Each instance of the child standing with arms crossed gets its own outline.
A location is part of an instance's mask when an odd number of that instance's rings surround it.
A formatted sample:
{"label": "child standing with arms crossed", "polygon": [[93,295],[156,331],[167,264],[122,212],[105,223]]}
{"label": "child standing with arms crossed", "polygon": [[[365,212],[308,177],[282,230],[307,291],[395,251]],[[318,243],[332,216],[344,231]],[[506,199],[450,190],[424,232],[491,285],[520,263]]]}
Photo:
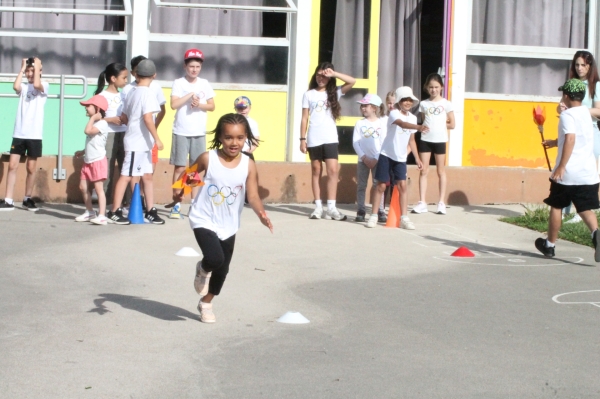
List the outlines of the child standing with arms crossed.
{"label": "child standing with arms crossed", "polygon": [[543,201],[551,207],[550,211],[548,233],[547,239],[541,238],[536,239],[535,246],[545,257],[555,257],[555,246],[562,219],[562,209],[572,202],[583,221],[591,232],[591,240],[595,249],[594,254],[594,260],[600,263],[600,249],[598,233],[598,222],[594,210],[599,208],[599,198],[598,193],[600,182],[597,170],[594,152],[594,130],[591,123],[592,117],[587,107],[582,105],[586,92],[586,84],[577,78],[572,78],[558,89],[563,92],[562,101],[567,109],[560,113],[558,140],[547,140],[542,143],[546,148],[558,147],[558,151],[555,166],[550,177],[550,195]]}
{"label": "child standing with arms crossed", "polygon": [[[80,187],[86,208],[86,212],[74,219],[78,222],[83,222],[88,221],[94,224],[101,225],[106,225],[108,221],[105,215],[106,209],[106,199],[103,187],[103,182],[107,179],[108,169],[105,146],[110,129],[107,122],[103,118],[108,107],[108,103],[105,97],[100,95],[96,95],[86,101],[82,101],[79,103],[85,107],[87,116],[90,117],[84,131],[86,137],[85,150],[75,152],[76,157],[84,156],[84,164],[81,170],[80,177]],[[92,201],[92,192],[95,188],[98,198],[98,205],[99,211],[97,215],[93,208]]]}
{"label": "child standing with arms crossed", "polygon": [[[300,150],[303,154],[308,151],[311,162],[312,181],[312,188],[316,207],[310,216],[311,219],[321,219],[323,211],[320,189],[320,180],[322,173],[322,163],[325,162],[327,173],[327,210],[324,218],[331,220],[346,220],[346,216],[340,214],[336,207],[336,200],[339,171],[338,160],[338,145],[339,141],[337,132],[336,121],[341,117],[341,107],[339,103],[339,98],[350,90],[354,85],[356,81],[353,77],[334,71],[334,67],[331,63],[325,62],[317,66],[309,84],[309,89],[304,95],[302,103],[302,112],[300,146]],[[337,77],[344,82],[343,86],[336,87]]]}
{"label": "child standing with arms crossed", "polygon": [[108,108],[106,112],[105,120],[113,133],[108,135],[106,147],[108,162],[108,179],[104,181],[103,187],[108,198],[112,199],[114,187],[116,183],[114,180],[115,162],[119,171],[123,164],[124,153],[123,140],[124,133],[127,129],[127,125],[123,124],[120,117],[123,109],[123,96],[119,89],[123,89],[128,84],[128,72],[126,66],[120,63],[110,63],[101,73],[98,78],[97,88],[93,95],[101,95],[105,97],[108,103]]}
{"label": "child standing with arms crossed", "polygon": [[[215,136],[208,152],[201,154],[195,162],[198,173],[205,172],[204,185],[199,190],[190,207],[189,218],[191,227],[203,254],[203,258],[196,266],[196,275],[194,281],[195,291],[202,296],[197,307],[200,313],[200,321],[207,323],[214,323],[216,319],[212,309],[212,300],[220,293],[228,272],[234,248],[236,233],[240,225],[240,218],[244,203],[244,194],[247,193],[248,202],[263,224],[273,231],[273,226],[266,214],[258,192],[258,175],[254,161],[240,152],[247,140],[257,145],[247,120],[242,114],[226,114],[220,118],[214,131]],[[173,196],[174,201],[181,201],[182,193]]]}
{"label": "child standing with arms crossed", "polygon": [[159,112],[160,108],[154,94],[150,91],[149,86],[156,73],[155,64],[150,60],[144,60],[138,65],[137,72],[139,79],[138,86],[130,92],[127,103],[123,110],[122,119],[128,125],[124,138],[125,157],[120,177],[116,184],[112,211],[107,214],[110,223],[125,225],[130,224],[129,219],[123,216],[121,205],[125,191],[133,176],[141,176],[144,182],[144,191],[147,208],[145,217],[148,222],[154,224],[164,224],[164,220],[158,216],[153,200],[153,180],[151,151],[156,141],[159,150],[163,150],[163,145],[157,134],[154,119],[154,114]]}
{"label": "child standing with arms crossed", "polygon": [[[42,144],[44,113],[44,109],[47,98],[49,84],[41,81],[42,64],[40,59],[36,57],[22,60],[21,70],[16,79],[13,86],[14,91],[19,95],[19,100],[10,152],[9,165],[6,184],[6,198],[0,202],[0,211],[10,211],[14,210],[13,196],[20,156],[27,156],[26,167],[27,171],[25,196],[23,200],[23,208],[32,211],[39,210],[31,197],[33,191],[37,160],[42,154]],[[22,83],[23,76],[27,78],[27,83]]]}
{"label": "child standing with arms crossed", "polygon": [[423,163],[423,168],[420,173],[419,182],[419,189],[420,201],[413,208],[412,213],[428,213],[426,198],[427,186],[427,179],[431,154],[434,154],[439,182],[439,199],[436,214],[446,214],[445,198],[447,181],[445,169],[446,155],[446,145],[448,141],[448,130],[454,129],[455,122],[452,103],[441,96],[444,87],[443,80],[439,74],[435,73],[427,76],[424,88],[430,95],[429,99],[422,101],[419,110],[425,125],[429,128],[428,132],[421,135],[421,139],[418,150],[419,156]]}
{"label": "child standing with arms crossed", "polygon": [[[402,214],[400,228],[414,230],[415,226],[407,216],[407,167],[406,162],[408,145],[412,149],[415,155],[415,160],[419,169],[424,168],[417,154],[414,135],[417,131],[428,132],[428,127],[417,124],[417,118],[410,111],[414,103],[420,101],[414,96],[411,87],[401,87],[396,90],[395,97],[398,101],[388,118],[387,132],[376,167],[375,178],[377,182],[377,189],[374,196],[373,202],[378,204],[386,188],[386,184],[392,179],[399,192],[399,200]],[[372,228],[376,226],[378,217],[376,213],[372,213],[366,226]]]}
{"label": "child standing with arms crossed", "polygon": [[[206,150],[206,130],[207,112],[212,112],[215,108],[214,98],[215,93],[207,80],[199,78],[204,59],[204,54],[200,50],[192,48],[186,51],[184,55],[184,66],[185,76],[173,82],[171,97],[171,108],[176,111],[173,128],[170,164],[174,166],[173,183],[177,181],[180,175],[185,171],[186,165],[191,164]],[[171,210],[169,217],[176,220],[181,218],[179,201]],[[195,186],[192,191],[193,198],[199,190]],[[174,189],[173,194],[177,194],[179,190]]]}
{"label": "child standing with arms crossed", "polygon": [[[366,213],[365,202],[366,191],[369,175],[373,177],[381,149],[381,145],[386,135],[386,125],[387,117],[382,117],[385,112],[382,100],[378,95],[368,94],[361,100],[357,102],[360,104],[360,109],[364,117],[356,123],[353,134],[353,147],[358,156],[357,169],[357,204],[358,208],[355,222],[364,222]],[[383,222],[387,221],[384,209],[381,202],[379,204],[378,221]],[[373,202],[376,186],[374,182],[371,189],[370,198],[373,211],[377,205]]]}

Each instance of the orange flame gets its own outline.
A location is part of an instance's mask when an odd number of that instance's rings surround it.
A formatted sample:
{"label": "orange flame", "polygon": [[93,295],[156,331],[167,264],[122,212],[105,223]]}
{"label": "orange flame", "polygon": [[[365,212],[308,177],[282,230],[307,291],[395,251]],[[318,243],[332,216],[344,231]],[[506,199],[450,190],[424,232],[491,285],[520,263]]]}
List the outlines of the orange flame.
{"label": "orange flame", "polygon": [[181,178],[172,185],[172,188],[180,189],[184,189],[184,195],[191,193],[192,187],[196,187],[203,186],[204,182],[201,181],[200,176],[197,171],[197,164],[195,164],[191,167],[186,168],[185,173]]}
{"label": "orange flame", "polygon": [[537,106],[533,108],[533,121],[539,126],[543,126],[546,118],[546,114],[545,107],[543,108],[538,105]]}

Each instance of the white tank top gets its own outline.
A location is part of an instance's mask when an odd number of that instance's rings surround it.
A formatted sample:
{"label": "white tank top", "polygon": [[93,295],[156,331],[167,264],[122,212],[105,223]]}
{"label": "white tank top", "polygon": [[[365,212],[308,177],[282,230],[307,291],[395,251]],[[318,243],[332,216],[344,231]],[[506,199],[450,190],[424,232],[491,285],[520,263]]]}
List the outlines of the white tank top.
{"label": "white tank top", "polygon": [[214,231],[220,240],[225,240],[235,234],[239,228],[241,213],[244,205],[245,191],[245,186],[248,174],[249,157],[243,154],[239,155],[243,157],[237,167],[230,169],[222,165],[216,150],[210,150],[208,166],[204,179],[204,184],[193,201],[189,213],[189,219],[192,229],[199,228],[204,228]]}

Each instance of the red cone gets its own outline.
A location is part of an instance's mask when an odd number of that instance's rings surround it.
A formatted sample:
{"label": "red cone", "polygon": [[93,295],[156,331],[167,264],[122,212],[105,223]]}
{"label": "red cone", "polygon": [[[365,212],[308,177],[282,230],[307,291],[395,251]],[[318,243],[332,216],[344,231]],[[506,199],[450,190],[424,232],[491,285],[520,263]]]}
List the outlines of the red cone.
{"label": "red cone", "polygon": [[451,254],[451,256],[460,257],[475,257],[474,253],[469,250],[468,248],[463,246],[464,247],[460,247],[455,251]]}

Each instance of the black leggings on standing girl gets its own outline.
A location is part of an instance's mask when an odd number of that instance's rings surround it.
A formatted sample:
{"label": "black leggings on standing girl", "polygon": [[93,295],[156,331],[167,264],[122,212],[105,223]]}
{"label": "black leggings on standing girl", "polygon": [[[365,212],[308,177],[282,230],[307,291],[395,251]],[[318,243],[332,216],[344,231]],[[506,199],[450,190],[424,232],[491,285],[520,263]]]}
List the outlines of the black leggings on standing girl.
{"label": "black leggings on standing girl", "polygon": [[206,272],[212,272],[209,282],[209,293],[215,295],[219,295],[229,270],[229,265],[231,261],[233,253],[235,241],[235,234],[223,241],[219,239],[216,233],[211,230],[204,228],[197,228],[193,230],[198,244],[203,254],[202,267]]}

